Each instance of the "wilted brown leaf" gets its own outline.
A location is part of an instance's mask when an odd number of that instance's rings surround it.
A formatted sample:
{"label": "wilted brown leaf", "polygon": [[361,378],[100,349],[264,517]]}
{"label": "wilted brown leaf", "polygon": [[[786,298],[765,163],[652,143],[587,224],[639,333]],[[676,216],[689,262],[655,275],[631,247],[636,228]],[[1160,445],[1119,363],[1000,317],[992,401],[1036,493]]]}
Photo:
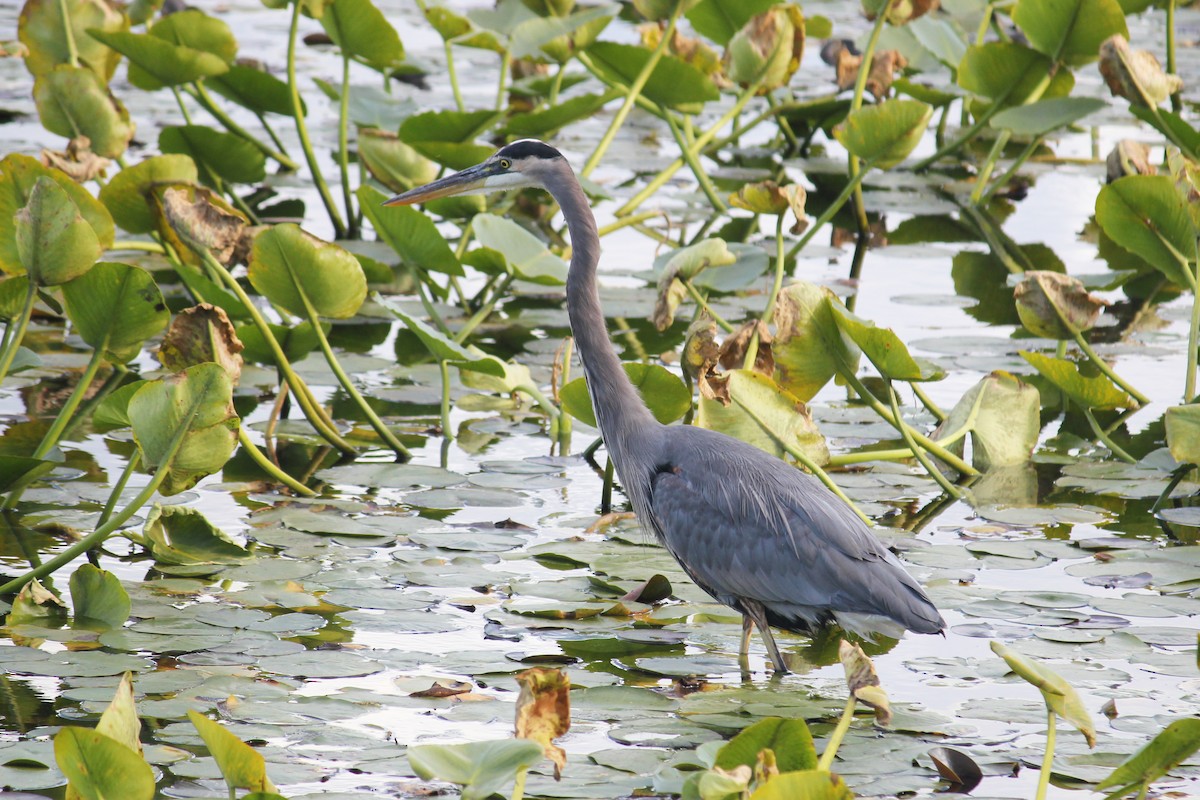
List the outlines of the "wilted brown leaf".
{"label": "wilted brown leaf", "polygon": [[[720,55],[700,39],[686,36],[675,29],[668,45],[668,52],[691,65],[713,79],[718,88],[727,88],[732,85],[722,70],[722,64]],[[643,46],[651,50],[656,49],[661,41],[664,28],[664,24],[653,23],[642,25],[638,28]]]}
{"label": "wilted brown leaf", "polygon": [[517,736],[541,743],[546,755],[555,765],[555,779],[559,780],[566,761],[565,751],[553,743],[553,739],[563,735],[570,729],[570,679],[563,670],[534,667],[519,673],[515,676],[521,688],[517,702],[515,726]]}
{"label": "wilted brown leaf", "polygon": [[1064,274],[1046,271],[1026,271],[1022,281],[1015,287],[1014,296],[1019,316],[1024,326],[1036,335],[1057,340],[1072,339],[1075,332],[1083,332],[1091,329],[1095,324],[1102,309],[1107,306],[1107,302],[1090,294],[1079,280]]}
{"label": "wilted brown leaf", "polygon": [[1154,55],[1147,50],[1131,50],[1125,37],[1118,34],[1107,39],[1100,47],[1099,69],[1113,96],[1125,97],[1134,106],[1155,107],[1183,88],[1182,79],[1176,75],[1166,73]]}
{"label": "wilted brown leaf", "polygon": [[1149,163],[1149,146],[1130,139],[1123,139],[1117,143],[1106,159],[1107,173],[1106,180],[1110,183],[1122,177],[1129,175],[1153,175],[1157,172],[1156,167]]}
{"label": "wilted brown leaf", "polygon": [[234,254],[244,247],[242,238],[247,229],[247,221],[240,213],[220,207],[225,203],[206,188],[188,185],[179,185],[154,192],[155,205],[170,234],[186,249],[209,252],[222,264],[233,264]]}
{"label": "wilted brown leaf", "polygon": [[716,323],[704,313],[692,323],[687,331],[680,359],[682,369],[692,380],[696,380],[702,375],[711,371],[719,357],[719,348],[715,341],[717,328]]}
{"label": "wilted brown leaf", "polygon": [[1178,150],[1168,148],[1168,169],[1174,179],[1176,190],[1181,197],[1195,227],[1200,231],[1200,164],[1184,156]]}
{"label": "wilted brown leaf", "polygon": [[686,288],[682,281],[672,276],[669,281],[664,274],[664,280],[660,281],[657,299],[652,316],[652,320],[657,330],[664,331],[674,323],[675,312],[688,293]]}
{"label": "wilted brown leaf", "polygon": [[792,4],[779,4],[750,19],[729,41],[722,59],[724,71],[733,82],[746,86],[761,82],[758,94],[765,94],[787,84],[799,65],[805,42],[805,22],[799,6]]}
{"label": "wilted brown leaf", "polygon": [[729,203],[735,207],[761,214],[783,214],[790,210],[793,214],[796,221],[790,232],[794,235],[800,234],[807,228],[808,220],[805,210],[807,194],[803,186],[796,184],[781,186],[771,179],[758,182],[746,184],[735,193],[729,196]]}
{"label": "wilted brown leaf", "polygon": [[426,698],[447,698],[467,694],[475,687],[469,682],[446,679],[439,679],[434,681],[428,689],[411,692],[409,697]]}
{"label": "wilted brown leaf", "polygon": [[718,351],[718,361],[724,369],[735,369],[743,367],[747,351],[754,334],[758,332],[758,344],[754,362],[751,368],[755,371],[768,376],[773,375],[775,366],[771,346],[773,338],[766,324],[760,320],[751,320],[725,339]]}
{"label": "wilted brown leaf", "polygon": [[90,150],[91,140],[85,136],[79,136],[70,140],[65,151],[57,151],[49,149],[43,149],[40,154],[40,160],[43,165],[58,169],[68,175],[77,182],[82,183],[93,179],[104,174],[111,161],[97,155]]}
{"label": "wilted brown leaf", "polygon": [[240,378],[243,360],[240,354],[244,348],[224,310],[206,303],[202,303],[184,310],[175,316],[158,350],[157,357],[164,367],[175,372],[206,362],[213,362],[222,366],[229,375],[232,383],[236,385]]}
{"label": "wilted brown leaf", "polygon": [[[865,85],[866,91],[870,92],[877,101],[881,101],[887,94],[897,74],[907,66],[907,61],[897,50],[885,50],[875,53]],[[836,79],[839,90],[846,90],[855,86],[864,56],[855,54],[847,47],[843,46],[836,54],[835,59]]]}
{"label": "wilted brown leaf", "polygon": [[839,659],[844,667],[848,688],[853,696],[875,710],[876,722],[883,727],[889,725],[892,715],[887,694],[882,688],[872,662],[857,644],[853,644],[843,639],[839,645]]}
{"label": "wilted brown leaf", "polygon": [[[920,17],[940,6],[940,0],[894,0],[887,9],[887,22],[894,26],[900,26]],[[864,12],[868,20],[874,21],[876,17],[880,6],[889,0],[865,0],[864,5]]]}

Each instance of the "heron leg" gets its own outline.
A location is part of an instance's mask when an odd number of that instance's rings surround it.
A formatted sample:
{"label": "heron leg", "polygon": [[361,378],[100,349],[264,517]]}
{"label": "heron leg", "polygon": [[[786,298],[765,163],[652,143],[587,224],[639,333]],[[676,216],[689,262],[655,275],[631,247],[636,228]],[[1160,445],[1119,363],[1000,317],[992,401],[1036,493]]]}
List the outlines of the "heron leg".
{"label": "heron leg", "polygon": [[774,666],[776,674],[785,674],[789,672],[780,650],[774,639],[766,618],[765,608],[757,601],[742,599],[741,603],[744,609],[743,628],[743,650],[748,649],[748,644],[751,620],[759,630]]}

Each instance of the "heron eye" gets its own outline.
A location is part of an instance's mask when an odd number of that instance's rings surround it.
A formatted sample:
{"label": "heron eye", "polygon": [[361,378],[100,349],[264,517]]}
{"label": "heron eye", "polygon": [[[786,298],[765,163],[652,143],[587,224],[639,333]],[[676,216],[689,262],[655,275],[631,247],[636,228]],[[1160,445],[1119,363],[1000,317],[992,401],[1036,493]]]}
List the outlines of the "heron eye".
{"label": "heron eye", "polygon": [[512,164],[510,160],[506,159],[501,159],[499,163],[500,167],[506,170],[511,168]]}

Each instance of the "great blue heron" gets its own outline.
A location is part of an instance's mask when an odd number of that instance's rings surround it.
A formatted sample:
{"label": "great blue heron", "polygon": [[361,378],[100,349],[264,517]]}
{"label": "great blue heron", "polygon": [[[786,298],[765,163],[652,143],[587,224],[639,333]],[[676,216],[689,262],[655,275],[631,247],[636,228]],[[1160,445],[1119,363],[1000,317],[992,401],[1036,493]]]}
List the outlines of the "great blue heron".
{"label": "great blue heron", "polygon": [[608,335],[595,281],[600,249],[595,217],[570,165],[556,149],[538,140],[520,140],[502,148],[483,163],[387,200],[387,205],[407,205],[443,197],[536,186],[546,189],[564,212],[573,248],[566,288],[567,309],[598,425],[620,481],[641,523],[655,534],[695,583],[714,598],[744,615],[740,659],[746,658],[752,626],[758,626],[777,672],[788,671],[769,626],[810,634],[832,623],[867,637],[876,632],[899,638],[905,629],[928,634],[941,633],[945,623],[922,589],[849,507],[813,477],[736,438],[691,425],[665,426],[654,418],[623,371]]}

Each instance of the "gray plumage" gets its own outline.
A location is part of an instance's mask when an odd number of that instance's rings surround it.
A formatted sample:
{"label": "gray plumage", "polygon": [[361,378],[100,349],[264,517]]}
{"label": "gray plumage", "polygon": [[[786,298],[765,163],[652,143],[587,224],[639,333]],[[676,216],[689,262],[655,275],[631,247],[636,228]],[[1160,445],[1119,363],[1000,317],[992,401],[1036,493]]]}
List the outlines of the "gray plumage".
{"label": "gray plumage", "polygon": [[455,194],[539,184],[556,199],[568,224],[573,250],[567,282],[567,309],[600,430],[622,485],[643,525],[649,528],[702,590],[744,615],[743,657],[752,621],[761,631],[777,671],[787,671],[768,626],[809,633],[832,624],[866,636],[876,632],[898,637],[905,629],[929,634],[942,632],[944,621],[921,588],[849,507],[811,476],[738,439],[694,426],[664,426],[655,420],[624,373],[606,329],[595,280],[600,251],[594,215],[573,171],[559,152],[541,142],[526,140],[508,145],[479,166],[392,199],[390,203],[409,203]]}

